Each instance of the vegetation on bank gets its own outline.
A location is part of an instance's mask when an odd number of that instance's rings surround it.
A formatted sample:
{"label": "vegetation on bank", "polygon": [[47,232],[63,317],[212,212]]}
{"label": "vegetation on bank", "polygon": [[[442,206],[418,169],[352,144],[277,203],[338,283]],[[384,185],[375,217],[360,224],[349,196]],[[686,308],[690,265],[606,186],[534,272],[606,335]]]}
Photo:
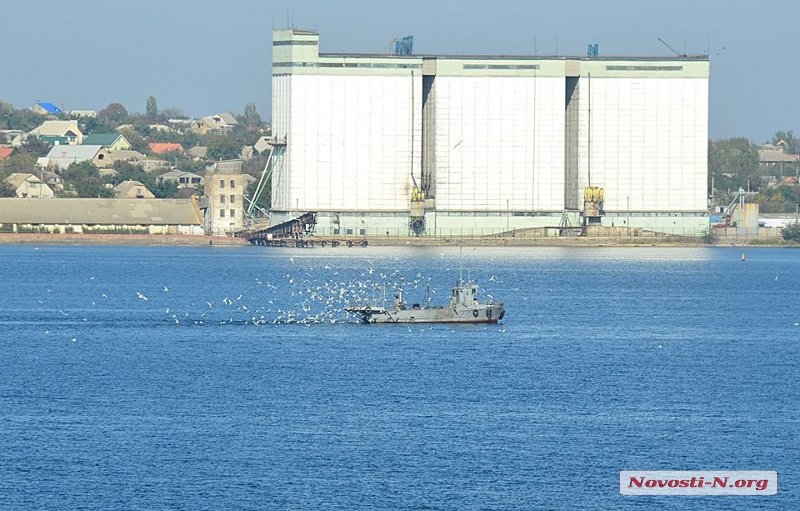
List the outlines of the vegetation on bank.
{"label": "vegetation on bank", "polygon": [[[759,210],[764,213],[796,213],[800,204],[800,187],[797,182],[800,175],[800,161],[787,161],[779,163],[763,164],[759,159],[758,146],[743,137],[709,141],[708,157],[709,163],[709,195],[716,206],[725,206],[736,197],[740,188],[747,193],[747,202],[759,204]],[[795,155],[800,148],[800,140],[795,139],[792,131],[778,131],[768,143],[774,146],[781,145],[786,155]]]}
{"label": "vegetation on bank", "polygon": [[788,224],[780,229],[781,236],[784,240],[793,242],[800,243],[800,223],[796,221]]}

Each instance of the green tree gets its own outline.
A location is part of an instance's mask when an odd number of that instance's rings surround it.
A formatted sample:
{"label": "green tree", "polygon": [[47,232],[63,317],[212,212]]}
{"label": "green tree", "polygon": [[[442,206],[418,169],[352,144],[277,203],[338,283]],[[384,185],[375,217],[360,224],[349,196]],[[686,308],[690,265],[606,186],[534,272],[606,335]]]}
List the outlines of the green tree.
{"label": "green tree", "polygon": [[86,198],[110,198],[114,197],[114,190],[107,188],[104,184],[97,168],[94,164],[88,161],[71,163],[68,168],[62,172],[62,177],[64,181],[65,191],[73,192],[77,197]]}
{"label": "green tree", "polygon": [[184,111],[178,108],[165,108],[160,112],[162,118],[167,119],[188,119],[188,117]]}
{"label": "green tree", "polygon": [[27,109],[19,110],[14,108],[12,104],[0,100],[0,129],[16,129],[24,131],[30,131],[39,125],[45,120],[45,116],[33,112]]}
{"label": "green tree", "polygon": [[36,173],[36,156],[27,152],[15,151],[13,154],[4,160],[0,161],[0,179],[3,179],[12,173]]}
{"label": "green tree", "polygon": [[157,101],[154,96],[150,95],[147,99],[146,104],[146,117],[151,121],[156,121],[158,118],[158,110]]}
{"label": "green tree", "polygon": [[800,194],[797,185],[789,185],[783,184],[775,187],[766,189],[747,200],[759,204],[759,210],[764,213],[792,213],[796,211],[800,200]]}
{"label": "green tree", "polygon": [[736,191],[739,187],[756,191],[761,186],[759,162],[757,149],[745,138],[739,137],[709,142],[708,159],[709,175],[714,181],[714,188],[725,194],[732,191]]}
{"label": "green tree", "polygon": [[208,147],[207,158],[215,161],[233,159],[239,158],[242,146],[233,137],[225,136],[219,136],[208,142]]}
{"label": "green tree", "polygon": [[796,221],[784,225],[785,226],[780,229],[780,233],[784,240],[789,241],[800,242],[800,223]]}
{"label": "green tree", "polygon": [[262,124],[262,120],[256,109],[255,103],[250,102],[245,105],[244,114],[240,119],[240,122],[246,127],[260,127]]}
{"label": "green tree", "polygon": [[131,180],[139,181],[146,185],[147,185],[146,180],[148,179],[148,175],[140,165],[125,161],[119,160],[114,163],[112,167],[116,172],[116,174],[108,177],[107,182],[113,185],[116,185],[124,181]]}
{"label": "green tree", "polygon": [[9,183],[5,181],[0,181],[0,197],[8,198],[11,197],[16,197],[16,192],[13,186]]}
{"label": "green tree", "polygon": [[53,145],[40,139],[35,136],[28,136],[24,141],[20,147],[20,151],[39,157],[45,156],[49,153],[53,146]]}
{"label": "green tree", "polygon": [[166,181],[155,179],[152,186],[148,186],[148,189],[153,193],[156,198],[176,198],[180,197],[180,193],[176,183],[172,181]]}
{"label": "green tree", "polygon": [[111,103],[105,108],[99,111],[97,115],[98,122],[111,127],[116,127],[126,122],[129,116],[128,112],[122,104],[118,103]]}

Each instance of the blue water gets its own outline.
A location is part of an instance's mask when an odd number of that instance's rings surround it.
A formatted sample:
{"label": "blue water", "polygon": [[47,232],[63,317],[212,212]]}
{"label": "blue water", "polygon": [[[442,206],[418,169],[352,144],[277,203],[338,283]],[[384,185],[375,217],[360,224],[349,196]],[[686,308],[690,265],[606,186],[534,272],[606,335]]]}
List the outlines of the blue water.
{"label": "blue water", "polygon": [[[800,251],[789,249],[745,249],[708,248],[476,249],[457,249],[351,248],[321,249],[2,246],[0,329],[0,508],[11,509],[768,509],[800,509],[800,364]],[[489,326],[360,325],[348,321],[340,306],[356,297],[380,297],[382,285],[404,279],[408,300],[422,301],[427,277],[436,303],[446,301],[460,266],[508,308],[503,322]],[[619,470],[775,470],[780,474],[777,497],[620,497]]]}

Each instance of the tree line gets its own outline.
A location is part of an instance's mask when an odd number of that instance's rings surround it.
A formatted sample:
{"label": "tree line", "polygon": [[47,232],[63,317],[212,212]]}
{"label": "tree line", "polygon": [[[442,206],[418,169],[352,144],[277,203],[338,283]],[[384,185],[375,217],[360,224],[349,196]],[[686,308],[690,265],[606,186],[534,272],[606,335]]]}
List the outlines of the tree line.
{"label": "tree line", "polygon": [[[709,142],[708,158],[709,194],[714,204],[719,206],[726,205],[737,195],[740,188],[748,192],[747,201],[759,204],[760,211],[768,213],[795,213],[800,203],[800,189],[797,178],[800,174],[800,161],[766,164],[760,163],[758,147],[742,136]],[[785,154],[796,154],[800,146],[800,141],[794,138],[792,131],[777,131],[768,143],[774,146],[783,145]]]}

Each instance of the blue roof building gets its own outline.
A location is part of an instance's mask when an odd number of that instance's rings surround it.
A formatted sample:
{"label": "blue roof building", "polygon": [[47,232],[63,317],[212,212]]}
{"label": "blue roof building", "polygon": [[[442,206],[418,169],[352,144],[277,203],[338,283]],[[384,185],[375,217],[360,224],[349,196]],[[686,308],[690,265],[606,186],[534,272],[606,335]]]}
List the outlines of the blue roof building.
{"label": "blue roof building", "polygon": [[42,114],[60,115],[64,113],[62,109],[56,105],[52,103],[39,101],[37,100],[35,105],[31,109]]}

